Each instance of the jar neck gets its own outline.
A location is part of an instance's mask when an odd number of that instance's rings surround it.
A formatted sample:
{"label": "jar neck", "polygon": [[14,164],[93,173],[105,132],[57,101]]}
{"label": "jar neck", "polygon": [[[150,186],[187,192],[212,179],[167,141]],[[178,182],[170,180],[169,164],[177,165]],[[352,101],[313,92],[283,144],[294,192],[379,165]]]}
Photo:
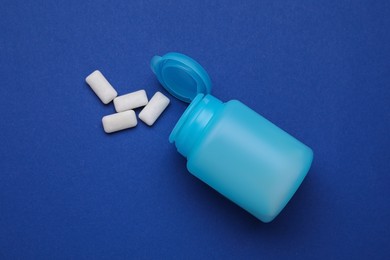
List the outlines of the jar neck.
{"label": "jar neck", "polygon": [[224,105],[221,101],[214,97],[209,95],[198,94],[185,111],[175,126],[170,135],[169,140],[171,143],[175,143],[177,149],[179,153],[186,157],[188,156],[195,143],[200,139],[207,125],[220,109]]}

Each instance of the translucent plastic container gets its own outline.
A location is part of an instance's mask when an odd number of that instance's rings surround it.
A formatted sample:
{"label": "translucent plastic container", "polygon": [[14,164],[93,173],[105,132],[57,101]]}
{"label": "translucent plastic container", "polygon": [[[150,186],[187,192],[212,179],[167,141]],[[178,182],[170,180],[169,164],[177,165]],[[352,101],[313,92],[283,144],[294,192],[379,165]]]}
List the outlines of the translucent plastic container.
{"label": "translucent plastic container", "polygon": [[240,206],[264,222],[268,222],[275,218],[296,191],[304,178],[310,166],[313,154],[311,149],[252,110],[239,101],[234,100],[224,103],[210,95],[199,94],[184,113],[170,135],[170,142],[174,142],[179,152],[188,159],[187,168],[191,173]]}
{"label": "translucent plastic container", "polygon": [[170,142],[175,144],[179,153],[187,158],[187,167],[190,173],[209,185],[223,195],[264,222],[272,221],[286,205],[300,185],[309,170],[313,157],[313,153],[311,149],[248,107],[239,101],[234,100],[224,103],[209,94],[211,87],[207,73],[195,61],[184,55],[175,53],[171,53],[161,57],[155,57],[152,61],[152,68],[165,88],[179,99],[192,102],[179,120],[169,138]]}

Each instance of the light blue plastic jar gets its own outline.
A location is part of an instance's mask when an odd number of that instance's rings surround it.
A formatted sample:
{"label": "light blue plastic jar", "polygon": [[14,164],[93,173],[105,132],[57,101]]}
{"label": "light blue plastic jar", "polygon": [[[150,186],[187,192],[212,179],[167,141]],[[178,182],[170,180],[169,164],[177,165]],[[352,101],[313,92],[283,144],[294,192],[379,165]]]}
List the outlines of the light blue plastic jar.
{"label": "light blue plastic jar", "polygon": [[169,138],[170,142],[175,144],[179,153],[187,158],[187,167],[190,172],[226,197],[264,222],[270,222],[277,216],[291,198],[300,185],[307,173],[312,163],[313,153],[311,149],[239,101],[234,100],[224,103],[209,94],[211,87],[211,83],[207,74],[201,66],[189,57],[176,53],[170,53],[161,57],[157,56],[152,59],[152,69],[164,87],[177,98],[191,103],[179,120],[173,130]]}

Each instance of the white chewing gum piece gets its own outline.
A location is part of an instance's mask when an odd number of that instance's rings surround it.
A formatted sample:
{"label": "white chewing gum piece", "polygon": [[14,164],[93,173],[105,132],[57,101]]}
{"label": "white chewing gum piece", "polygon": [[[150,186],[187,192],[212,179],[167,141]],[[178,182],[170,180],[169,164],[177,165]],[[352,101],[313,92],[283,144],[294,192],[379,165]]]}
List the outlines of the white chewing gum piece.
{"label": "white chewing gum piece", "polygon": [[134,111],[132,110],[128,110],[126,111],[109,115],[103,117],[102,120],[103,127],[105,132],[107,133],[111,133],[130,128],[135,127],[137,124],[137,119]]}
{"label": "white chewing gum piece", "polygon": [[117,92],[98,69],[94,71],[90,75],[86,77],[86,81],[87,83],[92,89],[99,98],[104,104],[108,104],[110,102],[117,96]]}
{"label": "white chewing gum piece", "polygon": [[160,92],[156,92],[149,102],[143,109],[140,113],[139,116],[140,119],[147,124],[147,125],[152,126],[169,104],[170,102],[169,98],[168,98]]}
{"label": "white chewing gum piece", "polygon": [[116,97],[113,102],[114,102],[115,110],[118,112],[120,112],[133,109],[147,105],[148,101],[148,99],[145,90],[140,90],[131,93]]}

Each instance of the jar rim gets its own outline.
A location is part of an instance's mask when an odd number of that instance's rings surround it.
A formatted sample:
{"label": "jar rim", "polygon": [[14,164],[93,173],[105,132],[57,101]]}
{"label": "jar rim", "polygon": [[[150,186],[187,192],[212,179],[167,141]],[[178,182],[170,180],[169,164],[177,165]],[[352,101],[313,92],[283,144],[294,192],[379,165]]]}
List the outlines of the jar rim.
{"label": "jar rim", "polygon": [[196,95],[196,96],[184,112],[174,127],[169,137],[169,142],[171,143],[175,142],[176,137],[178,133],[185,123],[188,117],[199,102],[203,99],[204,95],[205,94],[200,93]]}

